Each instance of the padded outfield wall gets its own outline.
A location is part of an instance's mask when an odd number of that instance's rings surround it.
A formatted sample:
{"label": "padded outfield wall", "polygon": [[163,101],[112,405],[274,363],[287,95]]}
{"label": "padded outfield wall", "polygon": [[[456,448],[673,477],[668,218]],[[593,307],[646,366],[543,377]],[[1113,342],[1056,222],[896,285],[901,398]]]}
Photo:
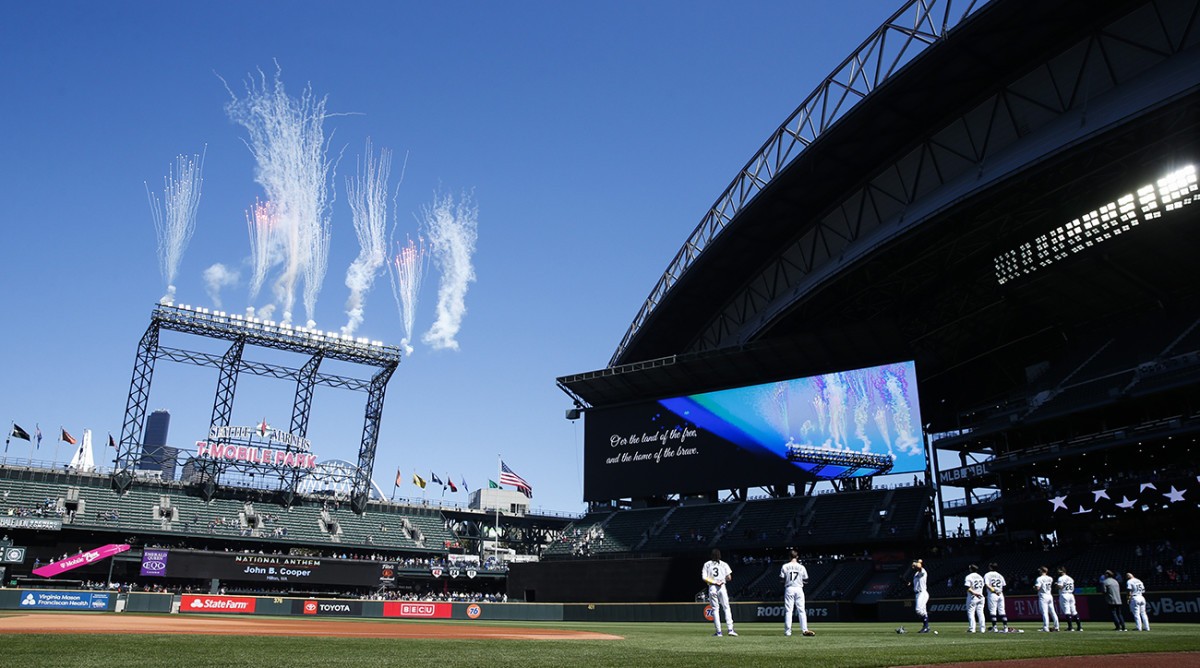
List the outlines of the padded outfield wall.
{"label": "padded outfield wall", "polygon": [[[0,610],[105,612],[120,611],[187,615],[202,614],[361,618],[372,619],[427,619],[577,622],[711,622],[711,609],[704,603],[456,603],[238,596],[208,594],[186,595],[50,590],[0,589]],[[858,606],[838,601],[811,601],[806,605],[810,624],[852,621],[916,622],[911,600],[887,600],[871,606]],[[1147,595],[1149,615],[1153,622],[1200,623],[1200,592],[1189,591]],[[784,613],[781,601],[737,602],[731,605],[735,622],[780,622]],[[930,618],[936,624],[966,624],[965,599],[932,599],[929,604]],[[1040,621],[1032,596],[1009,597],[1008,613],[1011,622],[1021,627]],[[1081,618],[1088,624],[1110,624],[1107,606],[1100,595],[1077,596]]]}

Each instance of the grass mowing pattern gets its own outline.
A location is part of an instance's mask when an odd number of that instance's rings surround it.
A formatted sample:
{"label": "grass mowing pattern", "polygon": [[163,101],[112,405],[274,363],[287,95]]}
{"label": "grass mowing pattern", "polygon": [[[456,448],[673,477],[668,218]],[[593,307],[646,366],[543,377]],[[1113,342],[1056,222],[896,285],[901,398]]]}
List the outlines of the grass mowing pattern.
{"label": "grass mowing pattern", "polygon": [[896,624],[813,624],[817,637],[783,636],[782,623],[739,624],[739,637],[711,637],[712,626],[695,623],[488,623],[494,626],[577,629],[625,636],[621,641],[412,640],[160,635],[4,635],[0,616],[0,643],[6,665],[27,667],[116,668],[179,666],[253,667],[257,668],[414,667],[517,666],[524,668],[598,668],[710,666],[728,668],[788,665],[849,666],[879,666],[1078,655],[1200,650],[1200,624],[1157,624],[1150,633],[1116,633],[1098,621],[1082,633],[1039,634],[1031,624],[1024,634],[967,634],[963,625],[938,624],[939,636],[927,635],[895,633]]}

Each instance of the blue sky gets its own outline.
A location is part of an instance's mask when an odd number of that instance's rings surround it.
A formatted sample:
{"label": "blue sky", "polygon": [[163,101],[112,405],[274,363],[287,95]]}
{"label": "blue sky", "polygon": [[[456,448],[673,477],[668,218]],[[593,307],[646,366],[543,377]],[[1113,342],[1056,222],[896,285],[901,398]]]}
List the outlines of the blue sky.
{"label": "blue sky", "polygon": [[[247,305],[245,210],[261,195],[243,130],[225,115],[226,81],[239,93],[247,73],[280,65],[287,90],[297,95],[306,83],[327,100],[332,151],[343,155],[336,182],[329,269],[316,311],[318,328],[332,330],[345,323],[345,270],[358,251],[345,195],[345,182],[368,137],[408,162],[396,202],[401,232],[416,233],[415,215],[437,192],[472,192],[479,209],[475,269],[457,351],[418,346],[389,384],[374,478],[390,492],[393,471],[449,474],[476,487],[495,477],[498,453],[535,488],[534,506],[569,512],[582,510],[582,423],[563,419],[570,402],[553,383],[557,376],[603,368],[655,281],[706,210],[774,128],[901,3],[864,0],[853,2],[226,2],[9,2],[0,21],[0,184],[0,222],[7,252],[0,269],[0,305],[5,316],[0,418],[47,435],[34,460],[51,460],[59,427],[119,435],[136,345],[163,290],[145,184],[158,191],[176,155],[207,151],[197,225],[176,279],[179,302],[210,306],[200,273],[215,262],[242,269],[242,283],[223,292],[224,309],[239,312]],[[172,410],[171,444],[190,447],[206,431],[216,380],[214,371],[160,361],[149,407]],[[309,435],[320,457],[356,460],[365,394],[319,388]],[[291,383],[242,376],[234,423],[289,422]],[[361,335],[399,345],[399,319],[384,276],[369,295]],[[416,326],[421,333],[432,324],[437,275],[427,276]],[[246,358],[299,366],[304,361],[257,351]],[[214,351],[199,339],[178,337],[168,344]],[[8,457],[28,458],[28,445],[16,442]],[[406,483],[398,496],[421,495]]]}

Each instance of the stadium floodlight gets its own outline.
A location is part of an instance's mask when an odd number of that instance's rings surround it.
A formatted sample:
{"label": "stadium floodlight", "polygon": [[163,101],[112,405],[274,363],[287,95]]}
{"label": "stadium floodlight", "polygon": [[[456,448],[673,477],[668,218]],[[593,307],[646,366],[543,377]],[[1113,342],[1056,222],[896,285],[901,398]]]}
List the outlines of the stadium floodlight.
{"label": "stadium floodlight", "polygon": [[1134,193],[1128,193],[1038,237],[996,257],[994,263],[996,280],[1001,285],[1031,273],[1128,231],[1140,223],[1157,219],[1166,211],[1172,211],[1193,203],[1198,199],[1195,193],[1200,190],[1195,165],[1190,164],[1169,173],[1152,184],[1145,184],[1135,190],[1137,206],[1134,205]]}

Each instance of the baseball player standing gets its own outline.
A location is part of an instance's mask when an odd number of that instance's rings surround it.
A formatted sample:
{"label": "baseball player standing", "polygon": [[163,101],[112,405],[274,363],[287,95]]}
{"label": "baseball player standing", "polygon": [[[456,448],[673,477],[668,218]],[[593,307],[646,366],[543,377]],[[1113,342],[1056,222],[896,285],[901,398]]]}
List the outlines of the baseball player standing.
{"label": "baseball player standing", "polygon": [[1059,620],[1054,607],[1053,594],[1054,580],[1049,576],[1047,567],[1043,566],[1039,568],[1039,576],[1035,579],[1034,589],[1038,595],[1038,602],[1043,621],[1042,632],[1059,631]]}
{"label": "baseball player standing", "polygon": [[984,577],[979,574],[977,565],[971,563],[968,568],[969,571],[963,583],[967,590],[967,598],[966,602],[969,622],[969,633],[975,633],[977,626],[980,633],[985,632],[984,609],[984,596],[985,582]]}
{"label": "baseball player standing", "polygon": [[[1068,574],[1065,567],[1059,567],[1057,571],[1059,575],[1056,582],[1059,592],[1059,602],[1063,616],[1067,620],[1068,631],[1082,631],[1081,621],[1077,613],[1076,600],[1074,592],[1075,582]],[[1076,628],[1071,628],[1073,620]]]}
{"label": "baseball player standing", "polygon": [[732,571],[728,564],[721,560],[720,550],[714,548],[711,553],[710,561],[705,563],[702,570],[702,578],[708,587],[708,597],[713,613],[713,617],[716,628],[715,636],[722,637],[721,624],[721,613],[725,615],[729,635],[734,637],[738,635],[735,631],[731,613],[726,585],[732,578]]}
{"label": "baseball player standing", "polygon": [[1150,627],[1147,612],[1147,605],[1144,595],[1146,590],[1144,585],[1141,580],[1135,577],[1131,572],[1126,572],[1126,587],[1129,597],[1129,606],[1135,622],[1137,631],[1149,631]]}
{"label": "baseball player standing", "polygon": [[987,613],[991,621],[991,632],[997,632],[997,619],[1003,624],[1003,632],[1008,632],[1008,622],[1006,614],[1005,601],[1003,590],[1007,583],[1003,575],[998,572],[998,565],[994,562],[989,564],[989,570],[983,577],[985,582],[986,594]]}
{"label": "baseball player standing", "polygon": [[911,567],[913,572],[911,584],[915,597],[915,612],[922,620],[923,626],[919,633],[926,633],[930,631],[927,607],[929,596],[927,583],[928,573],[923,566],[923,559],[914,560]]}
{"label": "baseball player standing", "polygon": [[802,635],[815,637],[815,633],[809,630],[806,609],[806,603],[803,587],[808,578],[807,570],[798,560],[798,552],[793,548],[789,551],[790,561],[783,565],[779,574],[784,584],[785,636],[792,636],[793,611],[798,612]]}

